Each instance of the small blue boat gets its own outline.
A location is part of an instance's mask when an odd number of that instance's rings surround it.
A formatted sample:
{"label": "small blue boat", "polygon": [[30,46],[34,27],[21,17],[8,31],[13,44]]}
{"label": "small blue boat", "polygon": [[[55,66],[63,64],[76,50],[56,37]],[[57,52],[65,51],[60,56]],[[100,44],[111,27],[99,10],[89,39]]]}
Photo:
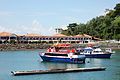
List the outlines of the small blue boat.
{"label": "small blue boat", "polygon": [[56,62],[60,62],[71,63],[80,64],[85,63],[85,55],[79,54],[80,55],[76,54],[70,54],[72,53],[68,54],[64,54],[55,52],[54,53],[50,53],[46,52],[48,53],[40,53],[39,55],[42,59],[44,61]]}
{"label": "small blue boat", "polygon": [[112,52],[107,51],[103,51],[98,47],[94,48],[90,47],[87,47],[82,50],[84,51],[79,53],[82,54],[83,54],[87,57],[85,58],[110,58],[112,53]]}
{"label": "small blue boat", "polygon": [[107,54],[109,53],[105,54],[85,54],[86,58],[110,58],[112,53]]}

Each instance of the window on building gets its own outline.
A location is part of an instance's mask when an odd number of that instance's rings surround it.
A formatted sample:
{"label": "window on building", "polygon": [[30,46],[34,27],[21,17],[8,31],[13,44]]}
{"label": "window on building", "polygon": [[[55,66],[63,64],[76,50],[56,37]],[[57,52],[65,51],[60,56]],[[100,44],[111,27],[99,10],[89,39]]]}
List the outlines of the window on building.
{"label": "window on building", "polygon": [[74,40],[74,38],[71,39]]}
{"label": "window on building", "polygon": [[55,38],[52,39],[55,40]]}
{"label": "window on building", "polygon": [[49,40],[52,40],[52,38],[49,38]]}
{"label": "window on building", "polygon": [[75,40],[78,40],[78,38],[75,38]]}
{"label": "window on building", "polygon": [[56,39],[59,40],[59,38]]}
{"label": "window on building", "polygon": [[71,40],[71,38],[68,39]]}
{"label": "window on building", "polygon": [[66,41],[68,38],[65,38]]}
{"label": "window on building", "polygon": [[63,40],[63,38],[60,39]]}

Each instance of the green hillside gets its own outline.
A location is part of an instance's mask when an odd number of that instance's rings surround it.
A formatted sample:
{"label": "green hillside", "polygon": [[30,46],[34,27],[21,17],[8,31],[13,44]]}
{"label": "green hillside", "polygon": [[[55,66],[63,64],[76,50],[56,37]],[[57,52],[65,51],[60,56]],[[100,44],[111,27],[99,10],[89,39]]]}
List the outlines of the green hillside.
{"label": "green hillside", "polygon": [[67,29],[62,31],[62,34],[69,35],[85,34],[86,34],[97,37],[103,39],[108,39],[106,40],[110,39],[114,39],[119,40],[120,38],[120,3],[116,4],[116,5],[113,10],[107,9],[106,10],[106,14],[101,16],[99,16],[95,18],[94,18],[86,23],[87,24],[79,23],[81,24],[73,23],[69,24],[67,27]]}

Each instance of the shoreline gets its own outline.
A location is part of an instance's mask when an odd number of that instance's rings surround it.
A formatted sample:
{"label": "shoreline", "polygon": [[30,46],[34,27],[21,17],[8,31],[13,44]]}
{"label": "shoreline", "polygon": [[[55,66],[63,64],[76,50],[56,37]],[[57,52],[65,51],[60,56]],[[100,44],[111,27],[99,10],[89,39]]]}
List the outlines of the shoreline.
{"label": "shoreline", "polygon": [[50,44],[0,44],[0,51],[18,51],[25,50],[29,50],[42,49],[46,49],[52,45]]}
{"label": "shoreline", "polygon": [[[37,50],[38,48],[38,50],[42,49],[46,49],[53,45],[54,44],[0,44],[0,51],[16,51],[29,50]],[[110,44],[95,44],[98,45],[103,49],[106,48],[110,48],[114,50],[120,50],[120,44],[117,44],[117,45],[114,43]],[[75,48],[81,47],[85,47],[87,45],[85,44],[73,44],[71,45]]]}

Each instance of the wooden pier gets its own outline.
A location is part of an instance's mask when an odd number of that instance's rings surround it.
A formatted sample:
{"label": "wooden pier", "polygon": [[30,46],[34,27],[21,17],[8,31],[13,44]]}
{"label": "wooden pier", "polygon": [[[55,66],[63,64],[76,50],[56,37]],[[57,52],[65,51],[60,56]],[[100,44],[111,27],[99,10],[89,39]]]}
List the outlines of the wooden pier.
{"label": "wooden pier", "polygon": [[101,71],[107,69],[104,67],[94,67],[90,68],[81,68],[67,69],[57,69],[43,70],[39,70],[25,71],[11,71],[11,72],[14,76],[21,75],[26,75],[39,74],[46,74],[50,73],[48,74],[53,73],[60,73],[73,72],[82,72],[95,71]]}

